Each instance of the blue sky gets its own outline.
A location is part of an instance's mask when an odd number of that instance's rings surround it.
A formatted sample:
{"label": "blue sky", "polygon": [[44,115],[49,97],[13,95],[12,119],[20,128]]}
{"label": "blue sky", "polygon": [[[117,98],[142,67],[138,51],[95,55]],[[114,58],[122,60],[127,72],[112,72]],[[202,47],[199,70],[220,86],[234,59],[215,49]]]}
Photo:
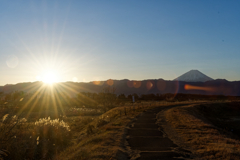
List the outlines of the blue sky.
{"label": "blue sky", "polygon": [[131,1],[56,1],[23,0],[13,1],[0,1],[0,85],[11,84],[41,80],[49,70],[57,74],[56,81],[88,81],[112,79],[129,79],[136,80],[161,78],[171,80],[192,69],[197,69],[215,79],[220,78],[232,81],[240,79],[240,1],[188,1],[168,0],[162,1],[158,0],[144,1],[139,0]]}

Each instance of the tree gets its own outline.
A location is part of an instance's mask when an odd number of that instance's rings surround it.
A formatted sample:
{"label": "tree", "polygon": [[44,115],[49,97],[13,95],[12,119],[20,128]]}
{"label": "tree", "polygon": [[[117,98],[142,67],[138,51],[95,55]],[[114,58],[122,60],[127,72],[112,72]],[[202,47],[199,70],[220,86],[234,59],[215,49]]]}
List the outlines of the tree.
{"label": "tree", "polygon": [[125,94],[120,94],[119,96],[118,94],[118,99],[126,99],[126,98]]}
{"label": "tree", "polygon": [[130,100],[132,100],[132,95],[130,94],[126,97]]}
{"label": "tree", "polygon": [[104,107],[105,110],[113,108],[117,98],[116,94],[115,93],[116,89],[117,88],[108,86],[106,87],[105,87],[101,90],[103,91],[99,93],[100,102]]}
{"label": "tree", "polygon": [[12,95],[13,94],[10,93],[6,94],[5,99],[7,101],[8,101],[12,99]]}
{"label": "tree", "polygon": [[136,100],[140,99],[139,98],[138,94],[135,93],[131,96],[134,96],[134,99]]}
{"label": "tree", "polygon": [[15,91],[13,94],[13,100],[19,99],[20,97],[24,96],[24,92],[22,91]]}

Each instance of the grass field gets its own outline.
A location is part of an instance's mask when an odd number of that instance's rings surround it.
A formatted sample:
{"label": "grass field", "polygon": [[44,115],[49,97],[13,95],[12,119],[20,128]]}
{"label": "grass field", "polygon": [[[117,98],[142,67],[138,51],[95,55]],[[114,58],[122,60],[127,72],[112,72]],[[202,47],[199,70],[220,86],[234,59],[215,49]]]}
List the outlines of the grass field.
{"label": "grass field", "polygon": [[[33,112],[28,114],[28,118],[22,118],[9,114],[3,114],[5,111],[2,112],[2,120],[0,124],[0,130],[5,132],[0,132],[1,138],[0,140],[1,146],[0,158],[11,159],[80,159],[116,159],[121,156],[123,160],[128,155],[124,149],[124,144],[123,139],[126,126],[136,115],[149,108],[159,105],[159,103],[147,102],[133,105],[131,104],[114,108],[104,113],[98,110],[86,109],[70,109],[74,112],[66,113],[65,116],[59,115],[53,118],[49,117],[41,117],[41,115],[55,114],[53,112],[37,113]],[[19,123],[21,118],[27,119],[23,123]],[[11,132],[11,135],[6,133]],[[14,128],[13,131],[9,129]],[[4,116],[6,117],[3,122]]]}
{"label": "grass field", "polygon": [[77,159],[81,159],[85,160],[90,159],[100,160],[107,159],[112,160],[117,159],[121,160],[128,159],[128,156],[132,154],[130,149],[126,147],[126,130],[137,115],[143,112],[143,111],[160,105],[159,103],[144,103],[140,104],[136,104],[135,106],[124,106],[115,108],[109,111],[95,119],[84,128],[81,132],[77,132],[74,137],[72,145],[64,151],[57,157],[54,159],[66,160],[64,159],[72,160]]}
{"label": "grass field", "polygon": [[229,102],[227,103],[207,103],[199,105],[190,105],[182,107],[178,107],[170,109],[163,113],[159,113],[158,117],[160,121],[166,119],[164,123],[163,127],[165,131],[171,139],[180,146],[186,149],[191,151],[194,155],[195,159],[233,159],[240,159],[240,152],[239,129],[239,122],[240,115],[238,114],[240,110],[240,102]]}
{"label": "grass field", "polygon": [[[47,127],[43,125],[39,125],[40,120],[36,120],[33,115],[25,122],[15,129],[8,142],[4,144],[0,153],[2,157],[13,159],[43,159],[66,160],[73,160],[77,159],[86,160],[90,159],[101,160],[106,159],[113,160],[128,159],[131,155],[136,154],[127,146],[126,135],[126,131],[137,116],[146,110],[158,106],[167,106],[181,104],[185,104],[185,107],[177,107],[158,113],[158,119],[168,137],[183,148],[192,152],[194,159],[239,159],[240,155],[240,144],[238,135],[239,131],[239,103],[221,102],[142,102],[134,105],[130,104],[123,106],[116,107],[104,113],[95,110],[72,109],[74,113],[68,113],[69,116],[59,116],[59,120],[54,118],[50,118],[43,119],[48,123]],[[0,129],[2,129],[4,124],[2,120]],[[9,115],[9,122],[14,118]],[[13,134],[17,134],[15,138]],[[50,125],[54,122],[55,125]],[[6,153],[7,157],[4,156]]]}

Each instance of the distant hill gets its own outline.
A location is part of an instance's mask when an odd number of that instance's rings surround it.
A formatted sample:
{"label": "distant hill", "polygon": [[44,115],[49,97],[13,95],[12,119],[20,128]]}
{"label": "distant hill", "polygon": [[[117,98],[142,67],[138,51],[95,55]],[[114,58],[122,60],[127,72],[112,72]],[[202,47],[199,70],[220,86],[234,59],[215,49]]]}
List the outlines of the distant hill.
{"label": "distant hill", "polygon": [[175,79],[173,80],[177,81],[175,80],[179,81],[192,82],[201,82],[212,81],[213,79],[209,77],[197,70],[191,70],[187,72]]}
{"label": "distant hill", "polygon": [[[138,81],[134,81],[125,79],[123,80],[112,80],[92,82],[85,83],[81,82],[82,83],[70,82],[64,82],[56,84],[54,88],[57,92],[64,92],[70,96],[76,96],[77,93],[82,92],[94,92],[96,93],[101,92],[104,87],[109,86],[114,86],[116,89],[115,93],[118,94],[126,94],[126,95],[135,93],[139,94],[155,94],[176,93],[174,94],[181,93],[192,94],[215,95],[223,95],[240,96],[240,81],[236,81],[230,82],[226,80],[220,79],[203,82],[191,82],[179,81],[173,80],[175,81],[169,81],[161,79],[153,79]],[[0,92],[2,91],[8,93],[18,90],[18,91],[31,92],[35,92],[38,90],[46,90],[47,86],[44,86],[44,83],[40,82],[30,82],[26,83],[21,83],[14,85],[10,85],[0,86]]]}

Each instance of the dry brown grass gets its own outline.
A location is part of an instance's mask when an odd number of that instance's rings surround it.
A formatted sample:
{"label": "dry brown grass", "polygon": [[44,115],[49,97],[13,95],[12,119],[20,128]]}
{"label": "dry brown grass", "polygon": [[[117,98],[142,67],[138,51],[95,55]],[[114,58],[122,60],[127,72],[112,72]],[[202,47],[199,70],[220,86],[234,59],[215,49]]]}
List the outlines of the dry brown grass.
{"label": "dry brown grass", "polygon": [[[216,159],[220,160],[224,159],[228,160],[233,159],[240,159],[240,141],[236,139],[230,137],[233,137],[228,134],[223,134],[222,130],[216,127],[210,123],[206,117],[202,114],[199,111],[195,105],[187,105],[189,106],[179,107],[173,108],[165,112],[164,115],[167,121],[167,124],[171,126],[171,129],[165,129],[165,131],[173,137],[179,145],[192,151],[197,158],[204,159]],[[170,130],[172,131],[170,134]]]}
{"label": "dry brown grass", "polygon": [[145,110],[159,106],[167,106],[175,104],[188,104],[185,102],[146,102],[134,105],[128,104],[125,106],[114,108],[100,116],[90,117],[75,116],[73,117],[64,117],[63,120],[69,124],[71,129],[72,137],[71,139],[67,139],[71,144],[65,147],[64,146],[64,151],[60,152],[60,150],[55,150],[49,158],[57,160],[76,160],[83,159],[81,160],[96,159],[102,160],[109,159],[127,159],[130,152],[125,146],[125,142],[126,130],[131,121],[138,115]]}
{"label": "dry brown grass", "polygon": [[[122,140],[123,138],[124,130],[127,124],[131,119],[133,117],[145,109],[150,107],[150,102],[145,104],[137,105],[136,104],[134,108],[130,103],[127,107],[120,107],[115,108],[100,116],[77,116],[67,117],[65,116],[60,118],[70,125],[70,132],[73,138],[66,137],[67,134],[60,132],[53,132],[46,128],[42,129],[38,126],[34,128],[34,123],[36,118],[31,119],[29,118],[26,125],[28,128],[23,130],[19,130],[19,129],[15,127],[17,132],[10,136],[10,138],[13,142],[8,141],[4,146],[0,144],[0,155],[5,156],[5,149],[7,150],[6,153],[8,154],[7,158],[14,159],[34,159],[36,156],[38,160],[44,158],[51,159],[110,159],[116,157],[122,157],[119,159],[124,159],[126,155],[122,150],[121,146],[123,146]],[[64,144],[60,146],[56,144],[62,140],[72,144],[69,146]],[[61,134],[60,139],[53,143],[52,140],[56,139],[58,134]],[[44,136],[46,137],[46,133],[40,131],[49,131],[47,138],[43,139]],[[39,133],[45,133],[43,135],[37,135],[39,129]],[[38,140],[35,139],[39,136],[39,144],[37,144]],[[24,136],[24,138],[21,138],[20,134]],[[63,149],[64,149],[64,153],[60,153]],[[125,108],[126,110],[127,115],[125,115]],[[152,102],[151,106],[154,106]],[[1,129],[1,133],[3,133]]]}
{"label": "dry brown grass", "polygon": [[7,151],[5,152],[0,152],[0,159],[14,160],[25,159],[51,159],[55,153],[61,151],[66,148],[69,143],[69,139],[71,139],[71,133],[68,124],[63,121],[59,121],[58,119],[52,120],[50,118],[41,119],[35,123],[29,122],[24,118],[18,118],[16,115],[14,116],[5,115],[4,117],[0,119],[0,151]]}
{"label": "dry brown grass", "polygon": [[[80,132],[76,133],[73,142],[73,144],[64,151],[54,158],[57,160],[79,160],[77,159],[86,160],[121,160],[128,159],[129,154],[131,154],[127,148],[125,143],[126,139],[126,130],[131,122],[134,118],[145,110],[161,105],[168,105],[173,103],[166,103],[162,104],[154,102],[156,103],[147,103],[135,104],[134,107],[130,105],[115,108],[96,118],[90,123]],[[125,116],[125,108],[127,113]]]}
{"label": "dry brown grass", "polygon": [[[126,106],[118,107],[112,109],[95,119],[90,123],[83,128],[80,132],[76,132],[74,136],[75,137],[72,142],[73,144],[64,151],[54,158],[56,160],[79,160],[77,159],[86,160],[121,160],[128,159],[129,155],[133,154],[130,148],[126,147],[126,131],[129,126],[134,119],[145,110],[159,106],[167,106],[181,104],[188,104],[194,102],[145,102],[137,104],[137,102],[134,106],[131,104],[127,104]],[[74,125],[78,125],[77,121]],[[125,113],[125,108],[126,110],[126,116]]]}

